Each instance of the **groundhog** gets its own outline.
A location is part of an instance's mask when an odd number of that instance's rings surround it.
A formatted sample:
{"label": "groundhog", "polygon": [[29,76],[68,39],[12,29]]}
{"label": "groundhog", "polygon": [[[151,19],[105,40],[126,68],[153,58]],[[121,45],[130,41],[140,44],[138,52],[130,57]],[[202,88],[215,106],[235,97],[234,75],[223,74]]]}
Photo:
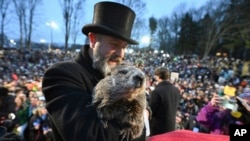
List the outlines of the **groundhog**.
{"label": "groundhog", "polygon": [[98,116],[103,124],[104,128],[107,128],[109,120],[115,121],[121,128],[120,133],[123,140],[133,140],[141,135],[144,127],[143,113],[146,107],[146,97],[145,93],[146,85],[146,81],[144,73],[140,69],[135,67],[131,65],[119,65],[113,68],[110,73],[96,85],[93,94],[93,100],[92,104],[95,108],[97,112]]}

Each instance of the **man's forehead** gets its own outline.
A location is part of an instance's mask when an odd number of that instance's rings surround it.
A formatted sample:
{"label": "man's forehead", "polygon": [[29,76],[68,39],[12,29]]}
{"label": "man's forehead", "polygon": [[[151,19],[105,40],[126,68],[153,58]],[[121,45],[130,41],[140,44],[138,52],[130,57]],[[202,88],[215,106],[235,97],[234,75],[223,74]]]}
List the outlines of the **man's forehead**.
{"label": "man's forehead", "polygon": [[118,37],[113,36],[109,35],[104,35],[103,33],[103,35],[108,37],[109,39],[109,41],[120,42],[120,43],[124,43],[128,44],[127,41],[124,40]]}
{"label": "man's forehead", "polygon": [[128,46],[128,42],[120,38],[115,37],[107,35],[105,36],[108,36],[108,41],[111,42],[119,44],[122,46],[127,47]]}

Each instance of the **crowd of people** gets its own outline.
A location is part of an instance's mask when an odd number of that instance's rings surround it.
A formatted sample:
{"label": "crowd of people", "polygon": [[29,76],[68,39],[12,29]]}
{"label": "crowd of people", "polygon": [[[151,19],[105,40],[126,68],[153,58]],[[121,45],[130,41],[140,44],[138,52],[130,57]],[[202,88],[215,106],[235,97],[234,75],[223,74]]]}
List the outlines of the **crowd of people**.
{"label": "crowd of people", "polygon": [[[198,60],[193,58],[185,58],[185,56],[176,56],[173,58],[166,58],[162,53],[156,54],[149,52],[134,52],[126,57],[128,62],[135,64],[141,63],[141,67],[147,77],[147,91],[150,95],[155,86],[154,71],[157,67],[164,66],[173,72],[178,72],[179,74],[178,80],[172,79],[172,83],[180,89],[181,97],[176,116],[176,130],[181,129],[192,130],[200,132],[210,133],[211,132],[207,126],[204,126],[197,121],[196,118],[200,110],[210,102],[215,92],[222,95],[227,87],[230,86],[234,88],[235,96],[244,93],[250,93],[249,77],[245,76],[242,77],[240,73],[242,68],[242,64],[241,60],[236,60],[232,61],[228,58],[212,58],[204,60],[202,59]],[[10,130],[22,136],[26,136],[31,141],[40,136],[51,138],[51,129],[48,123],[47,113],[45,108],[44,97],[42,93],[41,86],[44,71],[53,64],[57,62],[70,60],[75,57],[76,53],[72,52],[65,54],[57,50],[50,52],[40,50],[22,51],[26,49],[19,49],[15,50],[7,50],[1,58],[1,76],[0,80],[1,86],[8,89],[9,100],[1,100],[6,102],[5,105],[1,102],[1,117],[8,117],[11,112],[15,115],[14,124],[9,124]],[[1,97],[4,93],[1,89]],[[2,121],[7,118],[2,118]]]}
{"label": "crowd of people", "polygon": [[[100,2],[95,5],[93,23],[89,24],[83,26],[82,31],[89,39],[89,44],[82,47],[80,53],[72,52],[64,53],[57,49],[52,51],[19,49],[9,50],[5,50],[0,57],[0,135],[17,135],[27,141],[50,141],[54,139],[59,141],[94,140],[121,140],[120,134],[123,134],[121,139],[130,139],[131,135],[118,132],[122,128],[129,125],[121,125],[114,120],[109,121],[104,128],[99,118],[103,115],[98,115],[92,105],[91,107],[92,92],[96,84],[108,74],[112,68],[118,65],[123,61],[133,64],[142,70],[145,74],[147,80],[146,85],[146,93],[148,102],[147,113],[150,131],[133,140],[140,141],[146,140],[146,136],[152,136],[176,130],[189,130],[197,132],[228,135],[228,125],[233,123],[238,124],[249,124],[250,120],[249,116],[250,110],[249,106],[250,100],[250,81],[249,76],[242,76],[243,61],[239,59],[224,57],[214,57],[200,58],[194,55],[188,56],[169,56],[162,52],[148,52],[138,51],[125,54],[125,51],[130,44],[138,45],[138,42],[130,38],[133,23],[135,16],[134,11],[126,6],[112,2]],[[171,95],[163,96],[169,93],[171,88]],[[170,111],[164,111],[164,106]],[[165,102],[172,102],[169,106]],[[171,128],[165,127],[171,124]],[[168,86],[168,90],[163,88]],[[166,117],[168,121],[164,122]],[[163,112],[159,111],[160,107]]]}

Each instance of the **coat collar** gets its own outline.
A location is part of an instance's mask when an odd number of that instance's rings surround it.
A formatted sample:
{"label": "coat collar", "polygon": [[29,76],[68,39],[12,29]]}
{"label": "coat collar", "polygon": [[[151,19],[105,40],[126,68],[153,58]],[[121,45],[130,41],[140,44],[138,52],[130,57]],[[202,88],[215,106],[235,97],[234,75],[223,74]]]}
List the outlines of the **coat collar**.
{"label": "coat collar", "polygon": [[88,45],[84,45],[81,49],[81,50],[75,59],[76,62],[82,66],[87,69],[87,71],[92,73],[93,74],[98,78],[100,79],[104,78],[104,75],[98,70],[93,68],[93,62],[88,52],[88,51],[90,48],[90,46]]}
{"label": "coat collar", "polygon": [[171,83],[169,81],[165,80],[161,82],[158,84],[158,86],[163,85],[171,85]]}

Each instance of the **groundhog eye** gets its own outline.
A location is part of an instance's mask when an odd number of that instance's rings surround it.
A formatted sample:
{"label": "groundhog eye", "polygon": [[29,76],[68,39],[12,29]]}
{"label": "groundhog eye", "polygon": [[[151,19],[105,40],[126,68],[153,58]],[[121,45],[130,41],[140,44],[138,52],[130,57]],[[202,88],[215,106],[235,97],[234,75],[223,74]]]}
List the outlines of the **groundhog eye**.
{"label": "groundhog eye", "polygon": [[127,74],[128,70],[120,70],[119,73],[122,74]]}

